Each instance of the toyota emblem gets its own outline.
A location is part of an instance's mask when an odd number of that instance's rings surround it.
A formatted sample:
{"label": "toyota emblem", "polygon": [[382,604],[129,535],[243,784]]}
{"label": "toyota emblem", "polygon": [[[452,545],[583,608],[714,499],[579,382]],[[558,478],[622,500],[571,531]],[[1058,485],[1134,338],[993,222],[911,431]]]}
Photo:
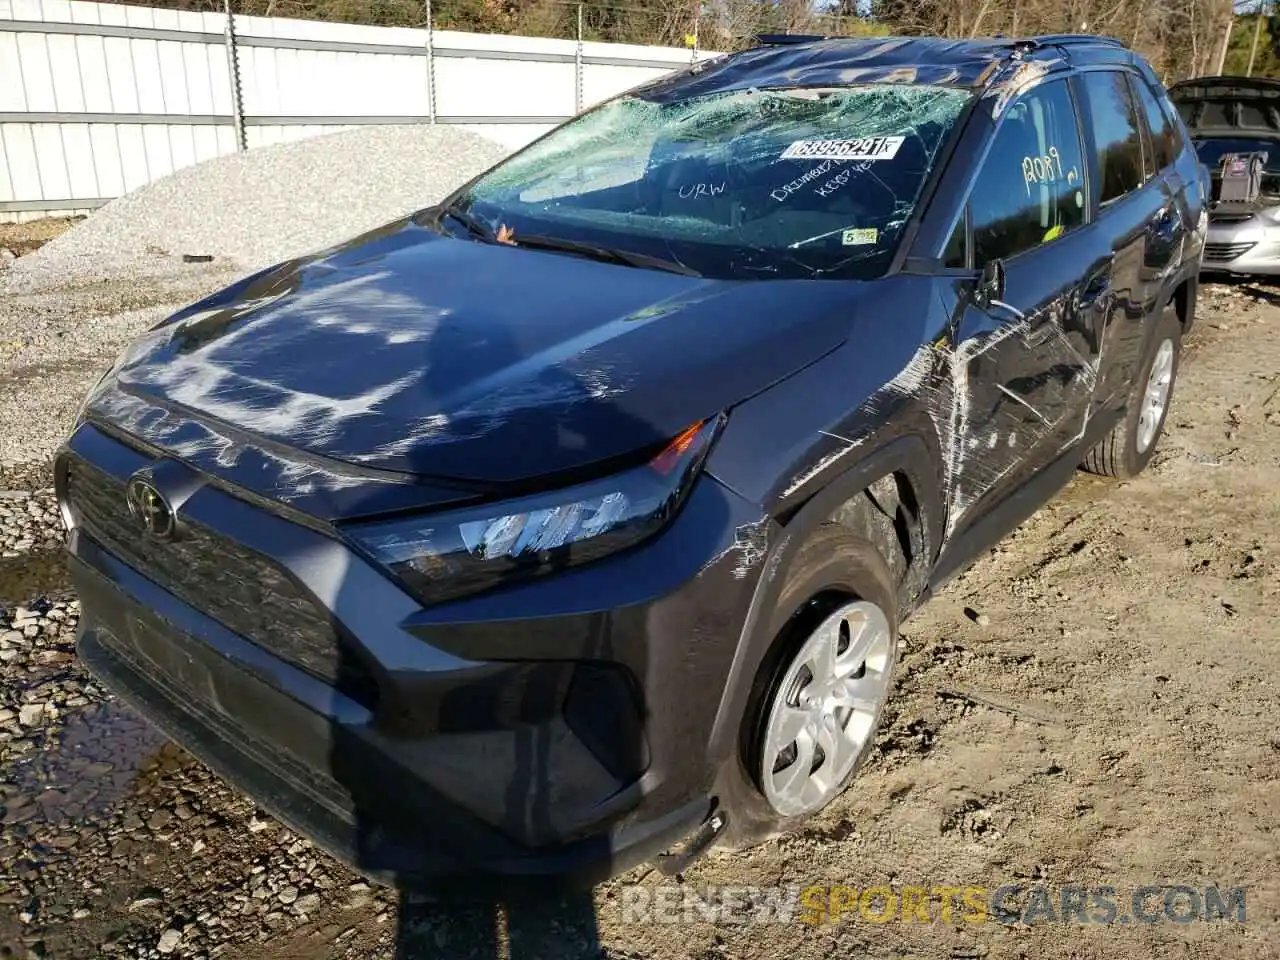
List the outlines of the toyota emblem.
{"label": "toyota emblem", "polygon": [[144,529],[149,536],[160,539],[172,538],[175,522],[171,507],[154,485],[145,477],[138,476],[131,479],[127,486],[126,493],[129,511]]}

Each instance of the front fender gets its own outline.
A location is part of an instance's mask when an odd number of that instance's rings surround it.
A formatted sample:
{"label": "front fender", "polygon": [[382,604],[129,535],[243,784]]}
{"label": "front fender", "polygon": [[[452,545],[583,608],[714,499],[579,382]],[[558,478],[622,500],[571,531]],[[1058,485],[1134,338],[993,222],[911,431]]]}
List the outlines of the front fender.
{"label": "front fender", "polygon": [[716,766],[729,759],[737,742],[738,727],[747,705],[753,681],[776,635],[796,609],[778,609],[778,598],[799,549],[818,526],[831,519],[844,503],[855,497],[880,478],[896,472],[905,474],[912,486],[921,518],[922,540],[922,562],[931,567],[938,553],[942,528],[942,499],[937,470],[938,452],[936,437],[929,434],[907,433],[895,437],[839,473],[795,510],[766,556],[725,683],[710,737],[709,756]]}

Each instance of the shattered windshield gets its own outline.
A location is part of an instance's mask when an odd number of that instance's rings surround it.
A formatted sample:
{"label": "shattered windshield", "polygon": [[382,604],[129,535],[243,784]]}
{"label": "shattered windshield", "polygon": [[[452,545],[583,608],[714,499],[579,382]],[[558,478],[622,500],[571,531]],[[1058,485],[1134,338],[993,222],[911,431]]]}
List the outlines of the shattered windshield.
{"label": "shattered windshield", "polygon": [[661,259],[701,275],[722,278],[868,278],[885,272],[935,159],[971,94],[949,87],[888,83],[835,88],[736,91],[663,104],[634,96],[617,99],[570,122],[481,178],[453,205],[493,233],[518,244],[522,235],[562,240]]}

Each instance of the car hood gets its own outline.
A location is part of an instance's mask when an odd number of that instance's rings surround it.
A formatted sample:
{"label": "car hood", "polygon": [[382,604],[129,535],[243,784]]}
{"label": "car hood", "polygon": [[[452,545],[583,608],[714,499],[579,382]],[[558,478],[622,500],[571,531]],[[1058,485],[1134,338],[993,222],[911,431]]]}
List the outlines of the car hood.
{"label": "car hood", "polygon": [[1193,136],[1246,137],[1254,136],[1271,137],[1280,136],[1280,82],[1266,78],[1222,76],[1195,78],[1178,83],[1167,89],[1169,98],[1176,107]]}
{"label": "car hood", "polygon": [[[332,462],[449,481],[506,484],[582,469],[662,443],[692,423],[716,414],[821,357],[846,339],[852,306],[873,285],[848,282],[711,280],[588,260],[581,257],[452,238],[407,218],[311,258],[286,263],[242,281],[176,315],[132,346],[100,388],[99,418],[139,403],[166,411],[160,421],[197,421],[217,431]],[[123,428],[162,448],[176,431],[155,429],[156,419],[133,415]]]}

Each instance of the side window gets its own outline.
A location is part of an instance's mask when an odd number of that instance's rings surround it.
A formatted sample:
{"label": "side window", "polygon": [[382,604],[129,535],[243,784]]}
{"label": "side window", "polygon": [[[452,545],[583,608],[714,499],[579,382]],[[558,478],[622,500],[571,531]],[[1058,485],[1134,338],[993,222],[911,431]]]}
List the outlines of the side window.
{"label": "side window", "polygon": [[1177,111],[1177,109],[1166,96],[1161,95],[1159,99],[1162,110],[1169,125],[1171,142],[1173,147],[1175,157],[1180,154],[1186,145],[1185,130],[1184,123]]}
{"label": "side window", "polygon": [[1119,71],[1085,73],[1082,78],[1089,102],[1089,121],[1093,134],[1099,174],[1099,202],[1104,206],[1122,197],[1143,184],[1142,144],[1134,108],[1125,74]]}
{"label": "side window", "polygon": [[974,262],[978,265],[995,258],[1007,258],[1050,241],[1084,223],[1086,208],[1083,155],[1075,110],[1066,80],[1048,81],[1017,100],[1005,113],[969,198],[974,244]]}
{"label": "side window", "polygon": [[1161,106],[1148,83],[1137,77],[1131,77],[1132,87],[1136,89],[1149,130],[1156,170],[1160,171],[1172,164],[1176,156],[1177,148],[1173,126],[1167,114]]}

